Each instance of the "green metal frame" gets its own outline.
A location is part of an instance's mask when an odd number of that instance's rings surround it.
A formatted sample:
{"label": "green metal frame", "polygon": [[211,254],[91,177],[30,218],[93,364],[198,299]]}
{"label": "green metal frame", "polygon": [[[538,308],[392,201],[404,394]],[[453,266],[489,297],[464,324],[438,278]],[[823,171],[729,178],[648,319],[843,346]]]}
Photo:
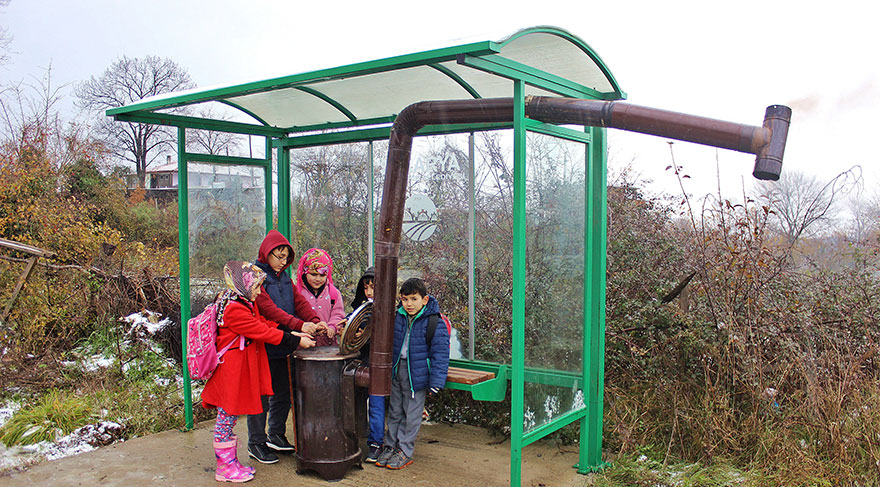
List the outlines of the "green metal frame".
{"label": "green metal frame", "polygon": [[514,140],[513,239],[512,245],[513,257],[512,277],[513,281],[512,312],[512,347],[511,424],[510,473],[511,485],[519,485],[521,477],[524,428],[524,406],[523,402],[525,386],[524,368],[525,360],[525,327],[526,239],[526,148],[525,109],[525,83],[521,80],[514,80],[514,121],[513,136]]}
{"label": "green metal frame", "polygon": [[589,147],[585,229],[586,255],[584,310],[585,316],[583,383],[587,385],[585,392],[587,412],[581,423],[578,471],[583,474],[603,468],[608,465],[603,462],[601,453],[603,409],[606,290],[607,226],[607,151],[606,132],[604,128],[590,127],[592,143]]}
{"label": "green metal frame", "polygon": [[[514,120],[510,123],[431,126],[423,128],[418,135],[469,133],[482,130],[513,129],[514,156],[512,364],[500,364],[469,360],[452,360],[454,366],[494,372],[496,378],[474,385],[447,383],[447,388],[468,391],[478,401],[503,401],[510,385],[511,409],[510,485],[520,485],[522,448],[575,421],[580,421],[579,473],[587,473],[606,467],[602,459],[602,418],[603,414],[607,195],[606,136],[605,128],[589,128],[579,131],[525,118],[525,94],[529,85],[568,97],[603,99],[626,98],[606,66],[586,44],[562,30],[536,27],[522,32],[505,42],[536,31],[565,37],[580,47],[601,69],[613,87],[613,92],[603,93],[498,55],[504,44],[482,42],[373,61],[133,104],[106,112],[118,121],[178,126],[178,192],[181,307],[182,322],[190,316],[189,211],[187,166],[191,162],[256,166],[264,169],[266,206],[266,229],[273,228],[273,148],[277,162],[277,229],[290,239],[290,148],[357,142],[370,142],[370,188],[373,192],[372,141],[388,139],[393,116],[359,120],[344,105],[307,86],[312,83],[417,66],[430,66],[459,83],[473,98],[481,98],[480,92],[439,63],[451,60],[512,81],[514,96]],[[525,367],[526,197],[526,131],[531,131],[585,143],[587,166],[585,212],[583,360],[581,373]],[[237,96],[292,87],[320,98],[344,114],[349,121],[297,127],[272,127],[257,115],[227,99]],[[524,395],[526,382],[580,388],[584,393],[585,405],[528,432],[523,431]],[[186,153],[186,129],[213,130],[266,137],[265,158],[259,159]],[[259,124],[212,120],[154,111],[209,101],[223,102],[252,116]],[[185,428],[193,428],[191,384],[187,364],[183,360]],[[183,343],[187,341],[185,325],[182,329]]]}
{"label": "green metal frame", "polygon": [[[271,229],[273,220],[272,183],[272,147],[270,138],[266,137],[265,153],[266,157],[262,159],[206,154],[190,153],[186,151],[186,127],[181,125],[178,129],[178,213],[180,296],[181,323],[185,322],[191,314],[190,266],[189,261],[189,199],[188,168],[190,162],[223,165],[250,166],[262,168],[264,172],[266,229]],[[187,361],[182,359],[184,410],[185,430],[193,429],[192,388]],[[182,343],[186,345],[188,331],[186,326],[181,326]]]}

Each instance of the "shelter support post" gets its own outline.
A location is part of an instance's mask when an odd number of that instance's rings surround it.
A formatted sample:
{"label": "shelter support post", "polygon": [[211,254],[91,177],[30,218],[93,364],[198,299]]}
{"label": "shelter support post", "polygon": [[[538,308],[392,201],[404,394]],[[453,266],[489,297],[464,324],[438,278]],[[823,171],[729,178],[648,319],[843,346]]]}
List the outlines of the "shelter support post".
{"label": "shelter support post", "polygon": [[468,196],[469,200],[468,211],[468,260],[468,360],[475,361],[475,327],[476,291],[475,287],[476,279],[476,211],[475,176],[475,140],[474,133],[470,132],[468,139]]}
{"label": "shelter support post", "polygon": [[374,234],[375,224],[374,178],[374,170],[375,166],[374,157],[374,145],[372,139],[368,143],[369,164],[367,200],[368,208],[367,234],[368,248],[368,266],[373,266],[375,263],[375,250],[373,244],[375,238]]}
{"label": "shelter support post", "polygon": [[[189,243],[189,228],[188,177],[185,127],[178,127],[178,203],[179,261],[181,334],[184,352],[186,350],[187,336],[187,328],[185,324],[191,315],[190,290]],[[185,430],[191,430],[194,426],[193,420],[191,380],[186,359],[182,359],[183,390],[185,413]]]}
{"label": "shelter support post", "polygon": [[272,180],[272,146],[270,137],[265,137],[265,152],[264,154],[266,161],[264,168],[265,202],[266,226],[267,231],[274,228],[273,221],[273,203]]}
{"label": "shelter support post", "polygon": [[277,226],[280,233],[290,240],[291,236],[290,217],[290,153],[288,148],[279,146],[277,149],[278,205],[278,222]]}
{"label": "shelter support post", "polygon": [[526,138],[524,97],[525,85],[523,81],[517,79],[514,83],[513,111],[514,161],[513,213],[512,272],[512,363],[511,398],[511,419],[510,486],[519,486],[521,481],[521,464],[524,428],[523,420],[524,412],[523,398],[524,394],[525,340],[526,230]]}
{"label": "shelter support post", "polygon": [[590,127],[591,143],[588,147],[587,159],[588,163],[587,172],[585,237],[586,255],[584,308],[585,312],[585,323],[583,339],[584,358],[583,363],[583,378],[586,412],[580,423],[579,461],[577,467],[579,473],[593,472],[605,465],[602,460],[602,444],[604,377],[605,307],[607,231],[607,168],[605,155],[607,149],[605,128]]}

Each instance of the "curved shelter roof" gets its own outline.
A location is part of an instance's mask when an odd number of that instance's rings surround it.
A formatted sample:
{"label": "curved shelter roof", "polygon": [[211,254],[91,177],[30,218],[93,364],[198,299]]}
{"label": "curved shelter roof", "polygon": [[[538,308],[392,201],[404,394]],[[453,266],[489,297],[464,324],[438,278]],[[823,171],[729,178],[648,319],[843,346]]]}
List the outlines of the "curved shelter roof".
{"label": "curved shelter roof", "polygon": [[[583,41],[564,30],[553,27],[535,27],[519,31],[500,41],[484,41],[361,63],[218,88],[194,90],[151,97],[123,107],[108,110],[107,115],[123,120],[278,136],[299,132],[390,123],[403,108],[418,101],[455,99],[513,97],[513,79],[525,80],[527,95],[560,96],[609,100],[625,98],[625,94],[599,56]],[[248,114],[256,123],[236,123],[170,114],[169,109],[209,102],[221,102]]]}

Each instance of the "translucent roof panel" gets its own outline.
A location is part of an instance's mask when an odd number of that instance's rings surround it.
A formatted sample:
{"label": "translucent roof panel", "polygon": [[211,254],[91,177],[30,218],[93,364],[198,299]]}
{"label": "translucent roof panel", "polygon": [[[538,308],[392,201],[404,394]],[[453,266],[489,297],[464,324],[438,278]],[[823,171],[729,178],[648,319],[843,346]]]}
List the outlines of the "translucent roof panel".
{"label": "translucent roof panel", "polygon": [[[578,46],[569,40],[554,33],[536,32],[513,37],[502,49],[500,55],[504,57],[550,73],[604,93],[614,91],[615,87],[597,63],[585,52]],[[535,53],[542,54],[537,57]]]}
{"label": "translucent roof panel", "polygon": [[440,64],[444,67],[448,69],[458,76],[470,86],[476,87],[481,98],[490,98],[509,97],[513,96],[513,85],[509,79],[461,65],[455,61],[451,61]]}
{"label": "translucent roof panel", "polygon": [[227,99],[231,102],[256,114],[268,124],[277,127],[286,127],[293,115],[301,123],[306,124],[348,120],[342,113],[332,105],[319,97],[295,88],[285,88],[276,90]]}
{"label": "translucent roof panel", "polygon": [[453,80],[441,72],[429,66],[420,66],[392,71],[377,73],[348,79],[327,81],[310,85],[310,87],[327,95],[341,103],[360,119],[380,117],[397,113],[410,104],[425,100],[426,87],[430,87],[430,92],[434,99],[459,99],[471,97],[468,92]]}
{"label": "translucent roof panel", "polygon": [[[160,95],[123,107],[108,110],[107,114],[121,120],[171,124],[186,124],[191,127],[210,122],[216,127],[224,122],[211,118],[185,117],[151,118],[150,112],[161,112],[172,108],[220,101],[236,108],[255,122],[248,122],[272,133],[294,132],[324,128],[376,124],[390,121],[407,106],[420,101],[477,98],[509,97],[513,95],[513,78],[526,80],[526,94],[549,96],[578,96],[611,99],[626,98],[613,76],[595,52],[576,36],[556,27],[535,27],[519,31],[497,42],[484,41],[231,86]],[[242,126],[227,126],[229,130],[242,130]]]}

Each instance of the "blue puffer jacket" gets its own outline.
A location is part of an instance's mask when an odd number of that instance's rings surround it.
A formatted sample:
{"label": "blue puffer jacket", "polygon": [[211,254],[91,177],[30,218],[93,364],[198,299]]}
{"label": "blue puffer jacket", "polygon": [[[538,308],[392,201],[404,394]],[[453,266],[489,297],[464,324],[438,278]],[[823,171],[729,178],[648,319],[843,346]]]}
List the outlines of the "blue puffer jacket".
{"label": "blue puffer jacket", "polygon": [[[409,344],[408,359],[409,374],[413,392],[431,388],[442,389],[445,385],[449,363],[450,341],[449,334],[442,320],[438,318],[438,324],[430,348],[426,342],[427,323],[430,315],[440,313],[439,304],[433,296],[429,296],[429,301],[415,319],[412,325]],[[396,374],[400,359],[400,352],[409,322],[408,316],[401,306],[395,316],[394,329],[394,343],[392,359],[393,367],[393,374]]]}

